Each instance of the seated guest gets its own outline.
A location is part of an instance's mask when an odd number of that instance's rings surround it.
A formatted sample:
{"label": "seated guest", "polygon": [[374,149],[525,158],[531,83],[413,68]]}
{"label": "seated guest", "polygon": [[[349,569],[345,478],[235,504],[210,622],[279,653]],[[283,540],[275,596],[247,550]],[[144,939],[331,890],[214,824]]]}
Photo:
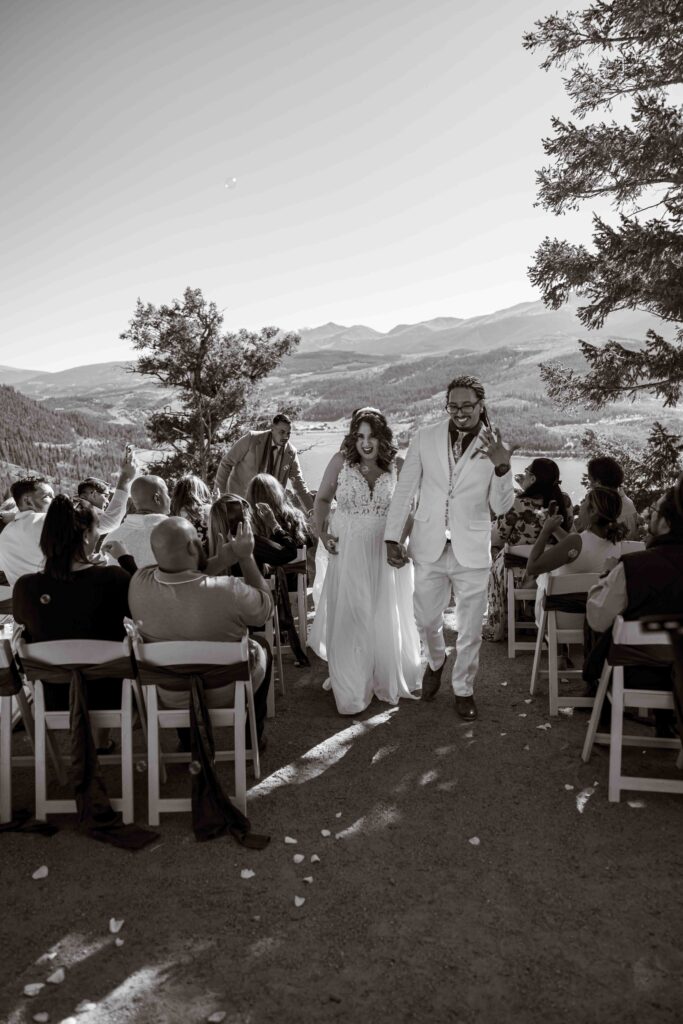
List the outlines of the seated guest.
{"label": "seated guest", "polygon": [[255,532],[270,537],[273,529],[278,527],[292,539],[298,547],[307,547],[315,543],[315,538],[305,515],[289,498],[285,490],[276,478],[264,473],[254,477],[247,490],[247,499],[251,506]]}
{"label": "seated guest", "polygon": [[[604,487],[618,491],[622,500],[622,509],[618,521],[626,526],[626,532],[625,539],[634,540],[640,539],[640,518],[633,502],[623,491],[624,472],[616,459],[607,456],[590,459],[587,464],[587,475],[590,488],[597,486]],[[578,532],[587,529],[590,515],[588,504],[589,493],[588,491],[578,510],[575,527]]]}
{"label": "seated guest", "polygon": [[171,498],[170,515],[179,516],[188,520],[195,528],[206,553],[208,553],[208,521],[211,504],[211,494],[207,485],[199,477],[190,474],[180,477],[175,485]]}
{"label": "seated guest", "polygon": [[[560,513],[562,533],[573,530],[572,506],[570,497],[560,489],[560,469],[552,459],[538,458],[531,461],[528,467],[516,479],[521,488],[512,507],[508,512],[497,517],[492,530],[492,548],[499,548],[491,567],[488,586],[488,615],[483,634],[487,641],[501,641],[505,638],[507,618],[507,574],[504,563],[503,545],[531,544],[538,538],[543,524],[551,512]],[[517,584],[521,584],[526,574],[525,569],[513,569]]]}
{"label": "seated guest", "polygon": [[106,508],[110,500],[112,492],[106,482],[94,477],[89,477],[78,484],[77,492],[77,496],[80,501],[88,503],[101,511]]}
{"label": "seated guest", "polygon": [[546,574],[551,573],[555,575],[602,572],[607,560],[620,557],[625,551],[634,550],[639,542],[625,541],[626,526],[619,522],[621,507],[621,498],[616,490],[595,486],[589,493],[589,512],[588,527],[580,533],[570,533],[553,546],[545,547],[555,529],[561,525],[561,516],[548,516],[532,549],[527,564],[527,571],[537,577],[536,622],[540,626],[542,615],[542,603],[546,585]]}
{"label": "seated guest", "polygon": [[[600,636],[594,637],[595,645],[584,666],[584,677],[594,691],[608,650],[612,624],[619,613],[629,620],[656,614],[679,614],[683,612],[683,507],[676,502],[677,488],[670,488],[655,504],[649,524],[649,535],[645,550],[622,555],[619,563],[590,590],[586,612],[588,627]],[[673,672],[668,668],[626,666],[624,684],[640,688],[671,689]],[[655,713],[657,732],[662,735],[671,734],[671,715],[667,712]],[[683,709],[683,693],[678,695],[679,711]],[[679,493],[683,488],[683,477],[677,486]]]}
{"label": "seated guest", "polygon": [[[239,526],[231,543],[231,558],[239,563],[243,579],[237,579],[231,575],[209,576],[204,572],[206,557],[194,527],[182,517],[166,517],[151,532],[151,543],[156,565],[140,569],[131,580],[129,598],[132,617],[138,622],[142,638],[149,641],[240,641],[250,626],[262,626],[272,614],[272,602],[268,586],[258,569],[253,557],[254,541],[249,523]],[[268,656],[261,644],[249,640],[258,735],[262,734],[266,712],[267,692],[270,681]],[[234,699],[233,684],[205,692],[208,707],[230,707]],[[179,708],[188,706],[188,694],[158,687],[164,706]]]}
{"label": "seated guest", "polygon": [[[209,551],[214,556],[219,550],[221,543],[234,537],[241,524],[248,524],[254,535],[254,558],[261,572],[265,565],[273,567],[284,565],[296,558],[297,550],[296,542],[276,523],[274,516],[269,525],[269,535],[253,532],[253,519],[250,507],[246,500],[235,494],[224,494],[212,504],[209,519]],[[240,575],[240,564],[235,564],[232,571],[234,575]]]}
{"label": "seated guest", "polygon": [[[45,477],[34,476],[21,479],[12,484],[11,489],[18,511],[13,521],[7,525],[0,535],[0,568],[5,574],[12,587],[20,576],[38,571],[43,567],[44,556],[40,546],[40,537],[47,511],[54,497],[53,488]],[[136,469],[132,455],[127,453],[122,460],[116,488],[108,509],[98,517],[96,527],[98,534],[105,533],[119,523],[124,515],[131,481],[135,475]]]}
{"label": "seated guest", "polygon": [[[99,533],[97,511],[87,508],[76,508],[68,497],[59,495],[53,499],[44,516],[39,544],[45,563],[43,571],[22,576],[15,584],[13,594],[13,617],[24,626],[24,637],[29,642],[73,639],[122,640],[124,636],[123,618],[128,615],[128,574],[118,567],[92,563],[92,557]],[[88,704],[92,709],[120,708],[121,680],[101,680],[87,682]],[[44,683],[47,710],[68,709],[69,686]]]}
{"label": "seated guest", "polygon": [[123,545],[139,567],[155,563],[155,559],[150,542],[150,535],[154,528],[168,517],[170,508],[170,499],[167,487],[163,479],[157,476],[140,476],[135,479],[131,488],[131,496],[137,512],[128,514],[124,522],[116,529],[111,531],[107,538],[107,542],[116,541]]}
{"label": "seated guest", "polygon": [[278,413],[273,419],[270,430],[251,431],[241,437],[222,458],[217,471],[216,485],[221,494],[228,492],[245,497],[250,480],[259,473],[266,473],[275,477],[285,488],[290,481],[305,509],[310,510],[313,505],[313,495],[307,487],[303,477],[296,450],[289,440],[291,433],[291,420],[285,413]]}

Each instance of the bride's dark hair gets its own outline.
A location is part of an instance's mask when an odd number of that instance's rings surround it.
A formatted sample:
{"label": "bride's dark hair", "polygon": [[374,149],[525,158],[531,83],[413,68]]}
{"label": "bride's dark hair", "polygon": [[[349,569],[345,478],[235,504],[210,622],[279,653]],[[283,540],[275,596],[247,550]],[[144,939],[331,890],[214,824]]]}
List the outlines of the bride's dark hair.
{"label": "bride's dark hair", "polygon": [[353,411],[350,424],[349,430],[342,443],[340,450],[346,462],[352,465],[360,462],[360,456],[356,447],[358,430],[363,422],[368,423],[372,431],[372,435],[379,441],[377,463],[381,470],[388,471],[397,453],[398,449],[393,440],[393,434],[383,414],[377,409],[373,407],[361,407]]}

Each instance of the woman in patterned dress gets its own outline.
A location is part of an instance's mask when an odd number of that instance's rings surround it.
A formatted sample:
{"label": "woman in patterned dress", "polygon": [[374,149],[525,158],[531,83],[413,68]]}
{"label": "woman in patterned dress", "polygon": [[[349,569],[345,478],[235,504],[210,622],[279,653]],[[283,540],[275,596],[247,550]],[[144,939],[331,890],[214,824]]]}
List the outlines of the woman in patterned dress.
{"label": "woman in patterned dress", "polygon": [[[421,684],[419,639],[414,619],[412,566],[397,571],[387,564],[384,538],[386,519],[397,478],[396,449],[385,417],[376,409],[366,407],[354,411],[348,433],[339,452],[330,461],[315,499],[314,516],[321,541],[328,554],[328,563],[308,646],[329,663],[329,677],[324,687],[332,690],[340,714],[356,714],[367,708],[374,696],[394,706],[401,697],[410,698]],[[336,496],[336,509],[330,516],[331,502]]]}
{"label": "woman in patterned dress", "polygon": [[[488,617],[483,633],[485,639],[491,641],[502,641],[506,636],[507,613],[507,590],[503,548],[505,544],[515,545],[533,544],[538,537],[551,508],[562,516],[562,527],[567,533],[573,529],[572,503],[570,497],[560,489],[560,469],[552,459],[536,458],[529,465],[516,479],[521,488],[511,509],[506,513],[498,517],[493,527],[492,546],[499,549],[491,567],[488,590]],[[522,584],[526,570],[514,568],[516,585]]]}

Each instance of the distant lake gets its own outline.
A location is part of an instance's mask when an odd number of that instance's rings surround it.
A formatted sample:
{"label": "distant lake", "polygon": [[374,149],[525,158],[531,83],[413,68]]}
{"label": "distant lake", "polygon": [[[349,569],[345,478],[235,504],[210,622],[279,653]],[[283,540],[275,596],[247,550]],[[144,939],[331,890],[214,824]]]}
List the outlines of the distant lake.
{"label": "distant lake", "polygon": [[[322,431],[307,429],[294,429],[291,438],[293,444],[300,452],[300,461],[304,477],[308,486],[312,489],[316,489],[320,483],[325,469],[333,454],[338,451],[344,436],[344,431],[330,430]],[[552,456],[559,468],[562,482],[562,489],[566,491],[575,503],[579,503],[586,491],[580,480],[585,472],[586,460],[574,458]],[[515,474],[522,472],[531,460],[532,456],[513,456],[512,469]]]}

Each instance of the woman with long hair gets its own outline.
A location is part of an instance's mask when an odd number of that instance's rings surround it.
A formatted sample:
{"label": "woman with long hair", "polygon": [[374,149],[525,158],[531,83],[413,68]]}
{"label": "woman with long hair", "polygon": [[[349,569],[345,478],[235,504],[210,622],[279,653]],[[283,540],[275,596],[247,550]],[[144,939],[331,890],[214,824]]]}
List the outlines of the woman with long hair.
{"label": "woman with long hair", "polygon": [[[91,507],[75,507],[70,498],[58,494],[47,509],[39,544],[46,560],[43,571],[21,577],[15,585],[13,593],[13,614],[16,621],[24,626],[24,637],[29,642],[73,639],[122,640],[124,636],[123,618],[129,615],[128,602],[129,574],[119,567],[107,565],[94,554],[98,536],[98,511]],[[103,679],[87,683],[88,703],[92,709],[111,709],[121,707],[121,680]],[[44,687],[47,710],[63,710],[68,708],[69,686],[46,683]]]}
{"label": "woman with long hair", "polygon": [[560,515],[552,515],[546,520],[530,553],[527,565],[527,573],[537,576],[536,621],[540,625],[542,614],[542,603],[548,574],[558,575],[582,573],[602,573],[608,560],[617,559],[625,552],[642,549],[644,545],[640,542],[624,540],[629,528],[619,520],[622,509],[621,497],[618,492],[610,488],[595,486],[589,491],[588,508],[588,528],[580,532],[568,534],[555,545],[547,546],[549,539],[562,524]]}
{"label": "woman with long hair", "polygon": [[203,547],[208,551],[208,521],[211,504],[211,492],[202,479],[194,475],[186,474],[178,479],[172,492],[170,508],[170,515],[185,518],[194,525]]}
{"label": "woman with long hair", "polygon": [[[563,532],[569,532],[573,529],[572,504],[569,495],[562,491],[559,468],[553,460],[543,457],[532,460],[522,473],[517,475],[516,480],[520,490],[511,509],[506,513],[497,517],[492,530],[492,548],[497,550],[490,571],[488,586],[488,606],[487,621],[483,631],[485,639],[491,641],[501,641],[505,638],[507,621],[507,574],[504,562],[503,545],[531,544],[538,538],[544,522],[551,513],[559,513],[562,518],[560,526]],[[525,569],[514,569],[517,584],[522,585],[525,574]]]}
{"label": "woman with long hair", "polygon": [[[413,581],[412,566],[398,571],[387,564],[384,536],[387,515],[397,480],[397,449],[385,417],[376,408],[366,407],[355,410],[341,449],[330,461],[315,499],[314,516],[320,539],[329,557],[308,645],[329,664],[329,678],[324,686],[332,690],[339,714],[356,714],[364,710],[374,697],[394,705],[402,698],[413,697],[420,684],[420,649],[412,602]],[[331,513],[331,503],[336,497],[336,509]]]}
{"label": "woman with long hair", "polygon": [[255,532],[270,536],[274,527],[278,527],[294,540],[297,547],[308,546],[313,543],[314,539],[305,515],[289,498],[285,489],[275,477],[266,473],[260,473],[253,478],[248,487],[246,496],[251,507]]}
{"label": "woman with long hair", "polygon": [[[227,493],[220,496],[211,506],[208,525],[208,534],[209,554],[213,557],[219,550],[222,543],[234,536],[238,525],[242,523],[250,523],[254,534],[254,558],[261,572],[266,564],[273,567],[283,565],[295,559],[297,552],[296,542],[290,537],[276,524],[271,529],[269,537],[259,532],[249,503],[239,495]],[[232,568],[233,574],[240,575],[237,560]]]}

